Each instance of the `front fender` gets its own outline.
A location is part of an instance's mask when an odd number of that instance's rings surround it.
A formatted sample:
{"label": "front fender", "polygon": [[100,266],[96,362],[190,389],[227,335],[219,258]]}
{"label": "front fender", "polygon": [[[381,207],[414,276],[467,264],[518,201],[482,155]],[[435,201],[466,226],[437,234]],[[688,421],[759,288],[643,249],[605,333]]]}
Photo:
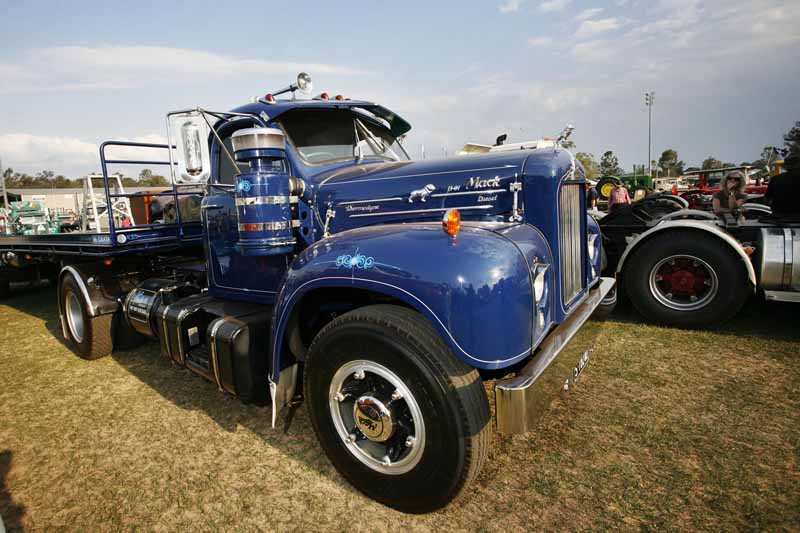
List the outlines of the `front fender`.
{"label": "front fender", "polygon": [[279,292],[273,320],[273,347],[272,378],[277,379],[287,323],[294,307],[311,290],[331,287],[360,289],[380,293],[401,301],[420,312],[437,330],[456,356],[471,366],[488,369],[506,367],[531,354],[533,330],[533,300],[530,268],[524,255],[511,239],[489,230],[465,225],[455,239],[444,233],[440,224],[422,223],[374,226],[349,230],[315,243],[295,259]]}

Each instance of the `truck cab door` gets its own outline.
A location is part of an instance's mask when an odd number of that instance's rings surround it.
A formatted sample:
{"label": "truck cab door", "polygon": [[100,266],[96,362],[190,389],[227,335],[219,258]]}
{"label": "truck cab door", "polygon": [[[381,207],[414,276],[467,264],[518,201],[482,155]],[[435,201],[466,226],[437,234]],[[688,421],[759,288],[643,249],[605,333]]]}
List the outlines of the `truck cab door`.
{"label": "truck cab door", "polygon": [[[279,281],[287,269],[288,258],[282,255],[278,256],[256,257],[242,255],[237,245],[239,237],[237,212],[235,202],[235,176],[246,169],[246,165],[240,164],[240,168],[235,168],[228,158],[219,148],[216,142],[212,147],[212,173],[207,193],[202,203],[202,216],[205,235],[204,244],[207,266],[209,291],[215,297],[252,301],[269,304],[274,301]],[[225,146],[233,154],[229,130],[227,138],[223,136]]]}

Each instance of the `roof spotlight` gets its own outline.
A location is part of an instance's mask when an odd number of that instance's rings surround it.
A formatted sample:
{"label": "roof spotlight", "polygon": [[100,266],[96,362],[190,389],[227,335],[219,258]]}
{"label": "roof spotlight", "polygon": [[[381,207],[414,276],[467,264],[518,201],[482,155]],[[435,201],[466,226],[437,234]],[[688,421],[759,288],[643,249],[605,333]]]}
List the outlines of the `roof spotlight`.
{"label": "roof spotlight", "polygon": [[304,94],[310,94],[313,89],[313,84],[310,75],[304,72],[302,72],[297,75],[296,85],[299,90]]}
{"label": "roof spotlight", "polygon": [[294,92],[298,90],[305,95],[309,95],[313,88],[312,81],[310,75],[304,72],[298,74],[295,84],[293,83],[286,87],[271,93],[274,97],[288,92],[292,93],[294,98]]}

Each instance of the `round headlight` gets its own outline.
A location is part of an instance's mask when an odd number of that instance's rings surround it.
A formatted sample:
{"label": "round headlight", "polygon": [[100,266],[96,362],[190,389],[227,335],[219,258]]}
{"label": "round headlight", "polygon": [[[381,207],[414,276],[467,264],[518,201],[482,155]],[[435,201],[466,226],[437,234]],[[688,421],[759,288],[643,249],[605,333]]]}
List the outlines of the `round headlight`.
{"label": "round headlight", "polygon": [[311,94],[313,86],[311,78],[306,72],[302,72],[298,74],[296,82],[298,88],[302,93],[307,94]]}
{"label": "round headlight", "polygon": [[546,272],[549,267],[549,264],[537,264],[534,268],[534,277],[533,288],[535,301],[537,305],[541,304],[544,294],[546,286]]}
{"label": "round headlight", "polygon": [[589,234],[587,237],[588,251],[590,259],[593,262],[593,264],[597,256],[598,248],[596,244],[598,236],[598,234]]}

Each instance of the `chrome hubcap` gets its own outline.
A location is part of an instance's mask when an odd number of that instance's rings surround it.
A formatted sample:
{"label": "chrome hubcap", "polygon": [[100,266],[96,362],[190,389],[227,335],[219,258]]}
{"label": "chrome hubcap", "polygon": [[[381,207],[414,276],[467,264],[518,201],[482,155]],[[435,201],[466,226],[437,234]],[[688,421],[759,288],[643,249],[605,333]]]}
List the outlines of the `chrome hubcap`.
{"label": "chrome hubcap", "polygon": [[674,255],[665,258],[658,262],[651,270],[649,278],[649,284],[651,292],[658,302],[671,309],[681,311],[691,311],[699,309],[709,304],[718,293],[719,285],[717,274],[709,264],[701,259],[690,255]]}
{"label": "chrome hubcap", "polygon": [[337,433],[346,447],[358,460],[372,469],[385,474],[396,475],[410,471],[421,459],[425,443],[425,427],[420,407],[409,389],[397,375],[386,367],[368,360],[355,360],[344,365],[334,374],[329,391],[329,403],[330,413]]}
{"label": "chrome hubcap", "polygon": [[66,300],[66,317],[68,326],[71,334],[74,340],[79,343],[82,342],[84,334],[84,327],[83,316],[80,302],[77,296],[74,292],[70,291],[67,295]]}

